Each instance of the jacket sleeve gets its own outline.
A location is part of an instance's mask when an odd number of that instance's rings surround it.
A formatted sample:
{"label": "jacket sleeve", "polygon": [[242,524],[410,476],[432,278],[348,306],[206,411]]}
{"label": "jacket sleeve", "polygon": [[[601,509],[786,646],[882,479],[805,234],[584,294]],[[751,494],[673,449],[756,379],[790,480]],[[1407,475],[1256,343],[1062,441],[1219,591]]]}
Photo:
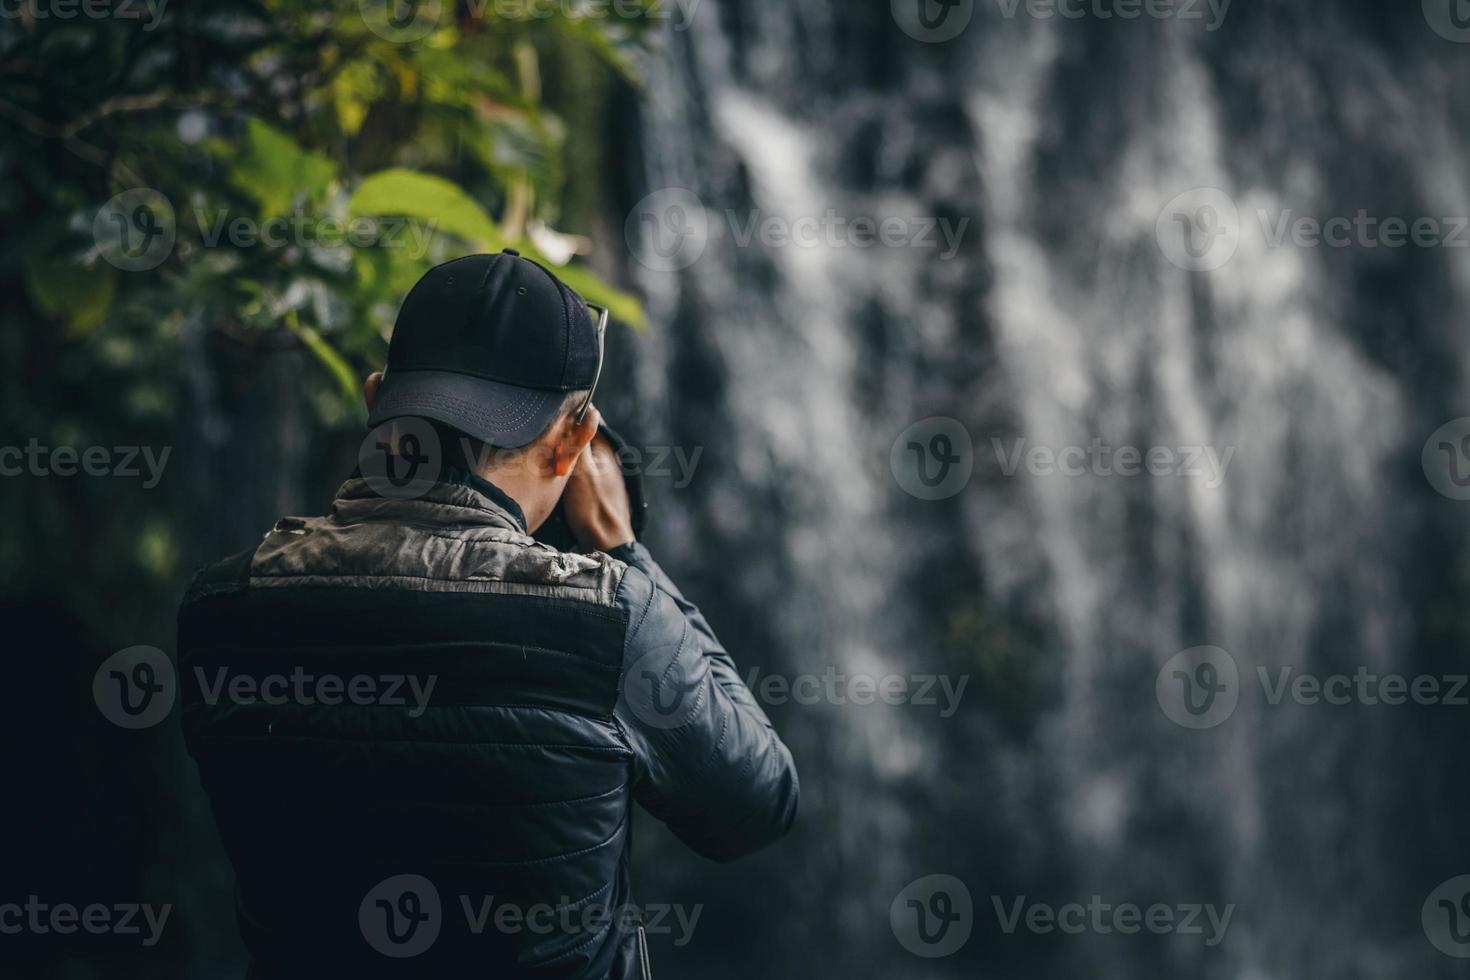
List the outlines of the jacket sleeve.
{"label": "jacket sleeve", "polygon": [[796,816],[799,788],[793,760],[701,613],[681,594],[639,542],[614,549],[612,556],[629,564],[619,593],[630,614],[616,717],[632,744],[636,759],[635,794],[638,801],[695,851],[717,861],[730,861],[769,844],[786,833]]}

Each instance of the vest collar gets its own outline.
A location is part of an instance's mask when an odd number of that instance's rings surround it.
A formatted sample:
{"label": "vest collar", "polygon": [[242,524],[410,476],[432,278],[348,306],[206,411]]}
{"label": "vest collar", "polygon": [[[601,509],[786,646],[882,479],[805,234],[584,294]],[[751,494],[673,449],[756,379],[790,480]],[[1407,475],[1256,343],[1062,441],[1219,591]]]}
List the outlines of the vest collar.
{"label": "vest collar", "polygon": [[445,466],[438,481],[418,497],[398,499],[379,494],[357,470],[338,490],[332,509],[332,518],[339,523],[355,523],[367,521],[401,521],[439,526],[500,526],[524,536],[529,535],[523,511],[515,500],[495,485],[461,468]]}

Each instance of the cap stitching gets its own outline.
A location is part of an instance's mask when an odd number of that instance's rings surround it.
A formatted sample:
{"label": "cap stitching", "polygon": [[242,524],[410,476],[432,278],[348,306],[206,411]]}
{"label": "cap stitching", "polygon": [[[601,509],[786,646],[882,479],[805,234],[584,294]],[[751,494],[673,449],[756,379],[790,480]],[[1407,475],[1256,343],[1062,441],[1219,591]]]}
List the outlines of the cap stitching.
{"label": "cap stitching", "polygon": [[506,385],[531,391],[566,393],[572,389],[565,385],[554,388],[546,388],[529,385],[519,380],[434,365],[430,366],[408,366],[401,365],[390,369],[389,375],[432,372],[453,374]]}
{"label": "cap stitching", "polygon": [[411,408],[416,401],[423,407],[460,411],[479,420],[512,426],[518,426],[536,415],[540,404],[534,397],[522,400],[518,406],[507,406],[507,412],[491,412],[476,402],[437,392],[400,393],[396,398],[388,397],[384,412],[394,412],[397,407]]}

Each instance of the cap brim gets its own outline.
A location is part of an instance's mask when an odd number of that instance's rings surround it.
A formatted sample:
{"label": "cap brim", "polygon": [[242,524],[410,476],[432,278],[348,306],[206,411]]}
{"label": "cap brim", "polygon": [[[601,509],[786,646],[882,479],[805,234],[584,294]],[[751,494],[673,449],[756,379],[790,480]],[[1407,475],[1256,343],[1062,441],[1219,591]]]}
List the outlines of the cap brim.
{"label": "cap brim", "polygon": [[536,439],[554,420],[566,396],[565,392],[529,389],[452,372],[420,370],[390,372],[382,382],[369,418],[370,427],[392,419],[410,416],[425,418],[447,424],[493,447],[508,449],[520,448]]}

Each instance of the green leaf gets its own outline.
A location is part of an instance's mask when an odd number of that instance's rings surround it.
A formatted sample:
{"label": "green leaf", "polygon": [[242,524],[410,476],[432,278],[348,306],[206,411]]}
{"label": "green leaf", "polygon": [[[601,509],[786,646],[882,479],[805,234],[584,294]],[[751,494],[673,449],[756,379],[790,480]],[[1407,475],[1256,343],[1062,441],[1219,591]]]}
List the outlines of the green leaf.
{"label": "green leaf", "polygon": [[308,349],[313,352],[334,377],[349,403],[357,399],[359,391],[358,381],[352,368],[337,350],[329,343],[311,326],[300,323],[295,311],[289,311],[284,318],[286,325],[299,336]]}
{"label": "green leaf", "polygon": [[552,269],[558,277],[590,303],[607,307],[612,318],[641,330],[647,327],[645,315],[640,302],[633,296],[609,285],[589,270],[581,267],[568,266]]}
{"label": "green leaf", "polygon": [[117,284],[116,268],[100,262],[89,270],[65,257],[52,254],[46,249],[34,246],[25,250],[25,266],[27,287],[37,308],[46,315],[64,320],[73,335],[87,333],[101,325],[112,306]]}
{"label": "green leaf", "polygon": [[304,194],[309,201],[320,201],[337,175],[337,164],[323,155],[301,149],[290,136],[258,119],[252,118],[248,122],[242,152],[231,168],[231,183],[260,204],[262,220],[288,214],[299,195]]}
{"label": "green leaf", "polygon": [[348,202],[349,215],[370,217],[401,216],[419,220],[429,225],[435,231],[443,231],[488,250],[499,250],[504,244],[501,232],[493,220],[471,195],[453,182],[437,176],[394,167],[366,177]]}
{"label": "green leaf", "polygon": [[374,64],[366,59],[353,59],[335,77],[330,86],[331,94],[343,132],[351,137],[357,135],[373,103],[383,95],[383,86]]}

